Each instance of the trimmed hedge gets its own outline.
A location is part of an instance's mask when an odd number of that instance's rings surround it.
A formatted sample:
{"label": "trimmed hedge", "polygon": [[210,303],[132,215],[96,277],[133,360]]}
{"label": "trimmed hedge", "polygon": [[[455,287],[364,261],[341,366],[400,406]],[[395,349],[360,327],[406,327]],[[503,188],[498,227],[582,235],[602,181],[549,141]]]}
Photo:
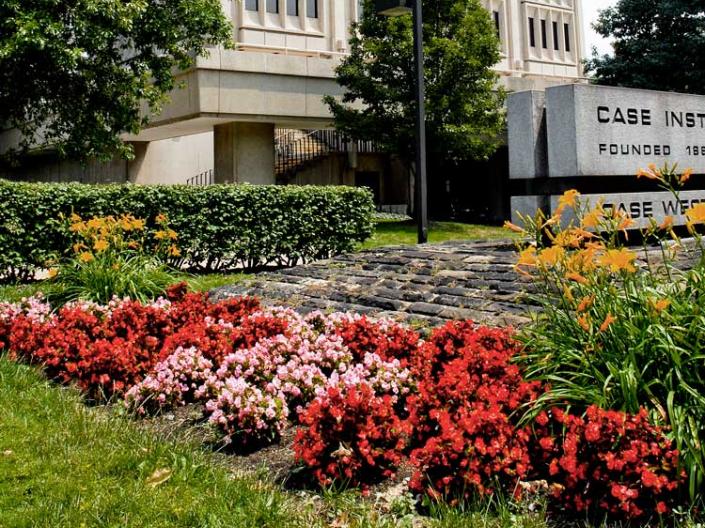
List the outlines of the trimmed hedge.
{"label": "trimmed hedge", "polygon": [[270,265],[291,265],[297,262],[323,258],[353,249],[356,243],[362,242],[372,234],[374,205],[371,193],[367,189],[347,187],[216,185],[206,187],[21,183],[0,181],[0,279],[24,279],[44,267],[48,261],[65,251],[69,244],[66,231],[59,220],[59,214],[69,215],[74,212],[85,218],[128,213],[152,222],[159,213],[167,214],[171,227],[179,234],[178,245],[182,252],[181,265],[195,269],[214,271],[241,267],[252,269]]}

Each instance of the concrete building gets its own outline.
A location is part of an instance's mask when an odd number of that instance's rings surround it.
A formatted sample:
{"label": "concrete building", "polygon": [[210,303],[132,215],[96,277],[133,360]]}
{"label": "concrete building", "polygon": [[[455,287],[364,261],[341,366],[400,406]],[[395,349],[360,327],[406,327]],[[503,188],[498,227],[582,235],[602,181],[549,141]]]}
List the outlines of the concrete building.
{"label": "concrete building", "polygon": [[[359,0],[223,0],[223,8],[232,21],[237,50],[214,49],[209,57],[198,58],[193,68],[180,74],[178,80],[184,87],[173,94],[171,102],[140,135],[127,137],[135,146],[136,159],[130,163],[120,162],[82,169],[71,163],[36,159],[16,175],[48,180],[129,181],[136,183],[185,183],[201,173],[213,174],[214,182],[275,183],[276,156],[285,151],[287,138],[297,137],[294,131],[325,129],[331,126],[330,114],[322,99],[326,94],[341,95],[341,89],[334,80],[334,68],[349,50],[349,26],[359,15]],[[497,66],[502,84],[510,90],[538,89],[581,79],[582,44],[580,0],[483,0],[501,38],[502,60]],[[359,151],[356,145],[350,145],[336,153],[340,159],[321,163],[317,171],[310,163],[287,181],[355,184],[357,171],[368,175],[376,171],[398,172],[385,157]],[[395,196],[380,196],[380,202],[389,204],[404,199],[397,191]],[[385,194],[384,185],[380,185],[380,193]],[[400,185],[386,185],[397,190]]]}

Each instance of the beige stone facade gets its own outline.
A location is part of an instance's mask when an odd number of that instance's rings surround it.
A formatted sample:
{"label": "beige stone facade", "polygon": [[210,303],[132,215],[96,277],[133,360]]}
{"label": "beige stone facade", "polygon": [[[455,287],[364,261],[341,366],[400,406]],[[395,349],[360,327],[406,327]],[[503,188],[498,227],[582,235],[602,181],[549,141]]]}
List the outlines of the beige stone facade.
{"label": "beige stone facade", "polygon": [[[116,172],[137,183],[183,183],[196,174],[214,168],[217,182],[274,183],[273,156],[263,154],[273,151],[275,127],[310,129],[331,127],[330,113],[321,98],[326,94],[339,95],[343,92],[334,80],[334,68],[349,50],[349,26],[359,15],[359,0],[223,0],[223,7],[232,21],[237,50],[214,49],[208,57],[198,59],[193,68],[178,75],[182,88],[173,93],[171,102],[160,115],[153,116],[151,126],[138,135],[125,137],[135,144],[136,160]],[[582,43],[580,0],[482,0],[497,27],[501,40],[503,57],[497,68],[504,85],[511,90],[537,89],[581,80]]]}

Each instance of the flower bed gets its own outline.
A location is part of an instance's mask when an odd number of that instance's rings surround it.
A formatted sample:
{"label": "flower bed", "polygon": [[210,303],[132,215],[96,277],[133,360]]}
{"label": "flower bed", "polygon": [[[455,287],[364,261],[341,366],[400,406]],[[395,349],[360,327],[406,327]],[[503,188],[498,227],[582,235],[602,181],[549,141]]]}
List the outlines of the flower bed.
{"label": "flower bed", "polygon": [[54,312],[39,298],[16,304],[0,304],[0,347],[19,360],[41,365],[52,380],[75,384],[93,400],[120,399],[138,417],[189,404],[200,405],[205,417],[225,442],[254,448],[277,440],[285,428],[298,425],[294,443],[295,457],[323,487],[336,482],[363,487],[394,475],[401,462],[409,461],[414,470],[409,489],[418,496],[458,503],[496,492],[515,494],[523,481],[545,479],[554,510],[629,519],[665,514],[678,504],[682,478],[677,455],[661,429],[651,426],[643,413],[632,415],[591,409],[586,416],[573,416],[557,408],[526,425],[520,418],[548,389],[539,382],[527,382],[515,361],[522,352],[509,331],[479,327],[469,322],[454,322],[435,330],[425,342],[415,331],[390,321],[373,321],[357,315],[312,313],[304,317],[286,308],[264,308],[252,297],[212,303],[206,295],[189,293],[179,285],[169,290],[167,297],[148,304],[116,300],[105,306],[88,303],[71,303]]}

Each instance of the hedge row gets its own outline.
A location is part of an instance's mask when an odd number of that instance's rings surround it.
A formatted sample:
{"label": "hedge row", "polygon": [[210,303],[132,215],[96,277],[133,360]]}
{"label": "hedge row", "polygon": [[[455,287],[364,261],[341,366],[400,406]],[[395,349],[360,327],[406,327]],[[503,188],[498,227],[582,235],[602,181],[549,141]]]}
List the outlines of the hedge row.
{"label": "hedge row", "polygon": [[374,206],[371,193],[365,189],[348,187],[324,187],[217,185],[204,187],[19,183],[0,181],[0,279],[22,279],[44,267],[47,261],[66,250],[68,245],[67,234],[59,220],[60,214],[69,215],[74,212],[86,218],[127,213],[152,221],[160,213],[167,215],[171,226],[179,235],[178,243],[184,259],[179,264],[190,268],[214,271],[239,267],[250,269],[270,265],[284,265],[326,257],[350,250],[371,235]]}

